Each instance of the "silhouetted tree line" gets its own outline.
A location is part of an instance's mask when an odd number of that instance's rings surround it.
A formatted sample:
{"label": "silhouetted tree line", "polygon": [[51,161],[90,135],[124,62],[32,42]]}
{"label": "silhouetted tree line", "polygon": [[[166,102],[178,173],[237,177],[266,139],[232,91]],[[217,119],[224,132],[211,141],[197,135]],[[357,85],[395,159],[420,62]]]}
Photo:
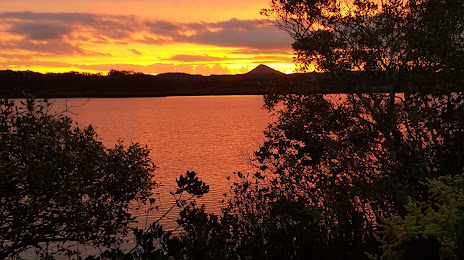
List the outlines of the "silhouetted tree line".
{"label": "silhouetted tree line", "polygon": [[[112,70],[106,75],[74,72],[64,73],[48,73],[44,74],[28,71],[7,71],[0,71],[0,97],[21,98],[32,97],[43,98],[88,97],[150,97],[173,96],[212,95],[260,95],[276,93],[342,93],[367,92],[384,92],[389,90],[389,80],[388,75],[382,72],[347,72],[346,79],[355,78],[361,82],[355,89],[351,81],[335,79],[328,73],[298,73],[286,75],[215,75],[209,76],[193,75],[182,73],[166,73],[155,76],[131,71],[124,71]],[[420,85],[420,91],[432,93],[440,90],[442,84],[434,80],[425,80],[420,84],[405,84],[398,87],[398,91],[405,92],[416,92]],[[403,81],[409,82],[411,78],[428,78],[428,72],[414,73],[410,72],[403,75]],[[448,90],[460,91],[462,84],[455,84],[447,86]]]}
{"label": "silhouetted tree line", "polygon": [[155,76],[131,71],[125,71],[111,70],[108,75],[72,72],[66,73],[48,73],[44,74],[28,71],[0,71],[0,97],[25,97],[29,96],[50,98],[63,97],[133,97],[144,96],[203,95],[224,95],[228,94],[259,95],[266,93],[266,82],[274,77],[252,77],[245,75],[219,75],[208,76],[192,75],[181,73],[166,73]]}

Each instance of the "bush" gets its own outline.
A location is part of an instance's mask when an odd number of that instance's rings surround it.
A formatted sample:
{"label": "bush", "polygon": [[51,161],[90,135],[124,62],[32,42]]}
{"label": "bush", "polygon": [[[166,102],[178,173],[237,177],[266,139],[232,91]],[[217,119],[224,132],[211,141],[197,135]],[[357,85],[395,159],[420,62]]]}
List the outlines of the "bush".
{"label": "bush", "polygon": [[411,257],[426,259],[460,259],[464,258],[464,174],[456,177],[444,176],[428,181],[426,185],[428,188],[428,198],[422,201],[410,201],[406,207],[407,214],[403,217],[396,215],[387,218],[381,217],[383,224],[380,225],[380,233],[383,252],[381,259],[411,259]]}
{"label": "bush", "polygon": [[73,124],[70,118],[49,114],[50,106],[48,102],[40,102],[28,100],[15,107],[14,101],[2,100],[0,104],[0,258],[13,257],[26,250],[35,250],[42,258],[51,257],[55,254],[79,255],[73,244],[103,248],[117,248],[130,230],[129,225],[136,220],[128,212],[132,201],[146,202],[155,186],[153,179],[154,164],[149,160],[149,149],[136,144],[126,147],[120,142],[111,149],[107,149],[98,141],[92,126],[82,128]]}

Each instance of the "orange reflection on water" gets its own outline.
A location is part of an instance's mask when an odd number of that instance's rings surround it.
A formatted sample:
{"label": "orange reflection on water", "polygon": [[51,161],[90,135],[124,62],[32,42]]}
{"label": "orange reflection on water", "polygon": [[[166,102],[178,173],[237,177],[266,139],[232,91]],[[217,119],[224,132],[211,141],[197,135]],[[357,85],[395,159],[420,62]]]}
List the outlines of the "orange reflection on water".
{"label": "orange reflection on water", "polygon": [[[263,103],[263,96],[199,96],[191,97],[92,99],[82,107],[74,107],[85,103],[88,99],[68,99],[68,107],[75,114],[68,114],[81,126],[92,124],[97,132],[98,136],[107,147],[111,147],[119,139],[130,145],[130,141],[148,145],[151,150],[151,157],[157,168],[154,174],[156,181],[162,185],[159,189],[162,205],[168,207],[172,201],[168,191],[175,191],[175,179],[188,170],[197,172],[200,178],[210,186],[210,192],[199,201],[207,205],[207,210],[218,212],[221,205],[217,202],[223,198],[222,194],[228,191],[231,183],[225,178],[237,171],[247,172],[253,170],[249,160],[255,150],[259,149],[264,140],[263,132],[271,119],[266,110],[262,109]],[[64,110],[65,99],[56,100],[55,111]]]}

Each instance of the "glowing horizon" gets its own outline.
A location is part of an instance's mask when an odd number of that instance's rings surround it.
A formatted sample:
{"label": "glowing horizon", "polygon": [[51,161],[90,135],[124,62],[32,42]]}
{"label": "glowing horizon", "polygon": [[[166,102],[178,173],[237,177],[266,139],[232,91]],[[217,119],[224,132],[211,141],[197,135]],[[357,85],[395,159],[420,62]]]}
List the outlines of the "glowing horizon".
{"label": "glowing horizon", "polygon": [[73,71],[95,73],[106,73],[111,69],[132,71],[150,74],[173,72],[208,75],[215,74],[233,74],[246,73],[260,64],[264,64],[283,73],[292,73],[295,69],[290,36],[271,25],[259,14],[260,9],[267,7],[267,0],[233,1],[223,1],[201,0],[194,1],[180,0],[175,4],[167,0],[83,0],[78,3],[68,0],[42,0],[39,6],[35,0],[24,0],[2,4],[0,8],[0,70],[29,70],[43,73]]}

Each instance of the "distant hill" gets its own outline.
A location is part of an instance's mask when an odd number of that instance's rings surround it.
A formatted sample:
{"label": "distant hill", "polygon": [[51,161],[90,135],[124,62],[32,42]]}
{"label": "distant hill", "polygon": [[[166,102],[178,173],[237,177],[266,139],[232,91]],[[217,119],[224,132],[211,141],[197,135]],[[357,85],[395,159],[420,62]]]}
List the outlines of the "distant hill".
{"label": "distant hill", "polygon": [[246,76],[251,77],[264,77],[275,76],[284,75],[284,74],[265,65],[261,64],[256,67],[256,68],[245,74]]}

